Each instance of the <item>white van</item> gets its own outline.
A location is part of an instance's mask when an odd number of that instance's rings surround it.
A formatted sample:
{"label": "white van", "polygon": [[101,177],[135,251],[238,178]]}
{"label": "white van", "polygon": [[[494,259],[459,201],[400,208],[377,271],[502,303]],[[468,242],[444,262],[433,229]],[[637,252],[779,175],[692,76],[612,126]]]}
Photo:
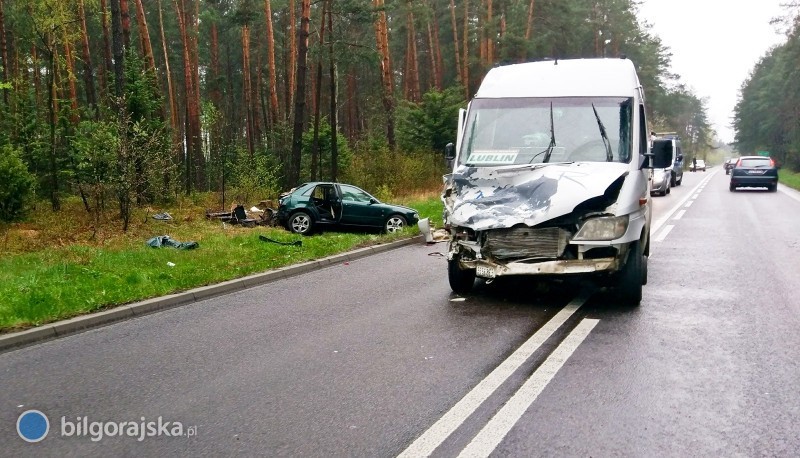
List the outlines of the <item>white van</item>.
{"label": "white van", "polygon": [[472,102],[460,113],[457,145],[448,145],[447,158],[453,161],[453,172],[446,175],[443,195],[445,224],[450,233],[447,257],[450,286],[455,293],[470,292],[476,277],[492,280],[506,275],[593,275],[615,287],[624,303],[639,304],[647,277],[651,212],[648,168],[665,166],[671,159],[662,153],[658,158],[648,152],[649,137],[645,113],[644,94],[632,61],[625,59],[578,59],[527,63],[497,67],[488,72]]}

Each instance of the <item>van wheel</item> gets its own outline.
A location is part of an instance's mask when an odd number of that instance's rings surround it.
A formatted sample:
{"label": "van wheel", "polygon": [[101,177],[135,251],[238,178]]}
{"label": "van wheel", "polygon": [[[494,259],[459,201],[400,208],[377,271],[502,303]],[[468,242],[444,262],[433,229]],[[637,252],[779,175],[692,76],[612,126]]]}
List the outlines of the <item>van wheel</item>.
{"label": "van wheel", "polygon": [[617,295],[624,306],[638,306],[642,298],[642,286],[645,281],[646,269],[646,261],[642,251],[641,241],[633,242],[629,250],[627,261],[620,274],[617,285]]}
{"label": "van wheel", "polygon": [[471,292],[476,276],[476,269],[462,269],[460,266],[460,255],[455,255],[448,263],[448,278],[452,291],[459,294],[465,294]]}

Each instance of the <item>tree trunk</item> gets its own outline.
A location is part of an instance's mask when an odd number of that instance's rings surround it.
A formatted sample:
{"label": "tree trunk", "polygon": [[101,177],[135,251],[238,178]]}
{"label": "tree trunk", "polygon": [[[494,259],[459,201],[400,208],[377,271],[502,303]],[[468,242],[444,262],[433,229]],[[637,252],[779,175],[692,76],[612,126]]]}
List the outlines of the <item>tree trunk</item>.
{"label": "tree trunk", "polygon": [[58,177],[59,173],[57,155],[58,151],[56,141],[56,125],[58,121],[57,91],[55,75],[57,70],[56,66],[57,58],[55,45],[52,32],[47,34],[47,47],[49,48],[48,77],[48,99],[50,143],[49,165],[50,169],[50,196],[52,211],[60,211],[59,185],[59,181]]}
{"label": "tree trunk", "polygon": [[[171,74],[169,57],[163,22],[163,13],[161,0],[158,0],[159,22],[160,33],[164,58],[167,84],[168,99],[170,115],[170,122],[173,132],[173,141],[176,146],[178,143],[178,134],[180,130],[178,123],[178,116],[175,98],[175,92],[172,80]],[[182,160],[177,163],[182,163]]]}
{"label": "tree trunk", "polygon": [[434,82],[436,89],[441,91],[443,88],[443,59],[441,51],[440,36],[440,30],[438,24],[438,18],[435,7],[432,4],[433,12],[433,35],[431,39],[432,45],[431,51],[436,64],[435,67]]}
{"label": "tree trunk", "polygon": [[464,0],[464,25],[462,33],[463,37],[463,48],[462,53],[463,59],[462,84],[464,85],[466,94],[466,99],[469,100],[470,96],[469,63],[469,51],[468,47],[469,27],[469,0]]}
{"label": "tree trunk", "polygon": [[109,27],[107,0],[100,0],[101,18],[103,37],[103,55],[104,65],[100,67],[102,70],[100,75],[101,79],[101,90],[106,96],[108,93],[109,78],[113,71],[112,60],[112,48]]}
{"label": "tree trunk", "polygon": [[451,24],[453,32],[454,55],[454,59],[456,70],[456,77],[458,82],[463,84],[464,79],[463,78],[461,62],[459,49],[460,49],[457,26],[456,12],[455,8],[454,0],[450,0]]}
{"label": "tree trunk", "polygon": [[86,89],[87,102],[94,112],[95,120],[99,119],[99,109],[97,103],[97,99],[94,78],[93,68],[89,43],[84,4],[84,0],[78,0],[78,12],[81,29],[82,44],[84,67],[84,82]]}
{"label": "tree trunk", "polygon": [[[330,73],[329,77],[330,91],[330,107],[331,111],[330,115],[331,135],[331,181],[338,182],[338,111],[336,65],[334,49],[334,42],[330,38],[329,43]],[[328,28],[331,33],[333,32],[331,7],[329,4],[328,19]]]}
{"label": "tree trunk", "polygon": [[31,49],[33,71],[34,97],[35,104],[37,108],[41,105],[41,75],[38,56],[37,47],[32,44]]}
{"label": "tree trunk", "polygon": [[321,112],[320,106],[322,79],[322,50],[324,43],[326,16],[326,12],[329,7],[330,0],[325,0],[322,5],[321,20],[319,35],[319,47],[320,51],[316,71],[316,83],[314,89],[314,113],[313,117],[314,121],[313,135],[313,139],[311,151],[311,180],[315,182],[320,174],[318,174],[320,160],[319,141],[320,111]]}
{"label": "tree trunk", "polygon": [[278,122],[279,110],[277,91],[277,75],[275,61],[275,48],[271,6],[271,0],[265,0],[265,7],[267,50],[270,104],[269,102],[270,112],[270,122],[274,124]]}
{"label": "tree trunk", "polygon": [[381,71],[383,90],[382,99],[387,118],[387,142],[390,148],[394,150],[395,144],[394,121],[394,91],[393,74],[391,66],[390,52],[388,44],[388,33],[387,18],[384,4],[384,0],[373,0],[373,4],[378,13],[378,15],[375,25],[377,46],[381,59]]}
{"label": "tree trunk", "polygon": [[146,62],[148,66],[147,70],[155,73],[156,68],[149,31],[144,8],[142,0],[135,0],[137,12],[137,22],[139,29],[140,40],[143,54]]}
{"label": "tree trunk", "polygon": [[[6,38],[4,9],[3,0],[0,0],[0,66],[2,66],[2,82],[9,82],[9,73],[8,69],[10,65],[8,58],[8,54]],[[8,89],[2,89],[3,99],[4,103],[8,105]]]}
{"label": "tree trunk", "polygon": [[407,56],[408,60],[407,64],[408,72],[408,88],[409,90],[407,98],[414,102],[418,102],[420,98],[419,69],[416,45],[416,36],[413,13],[411,9],[411,2],[406,3],[408,8],[407,19]]}
{"label": "tree trunk", "polygon": [[251,160],[254,155],[254,141],[253,137],[254,131],[253,115],[251,98],[252,98],[250,71],[250,48],[249,28],[247,24],[242,26],[242,38],[243,60],[242,66],[243,82],[243,91],[245,111],[246,121],[246,137],[248,150]]}
{"label": "tree trunk", "polygon": [[73,125],[77,125],[79,121],[77,89],[75,74],[74,63],[71,47],[68,40],[65,35],[64,40],[65,59],[67,68],[67,75],[71,110],[70,119]]}
{"label": "tree trunk", "polygon": [[124,49],[122,24],[120,0],[110,0],[111,4],[112,26],[113,65],[115,78],[115,95],[117,99],[114,104],[119,108],[120,99],[123,95],[124,87]]}
{"label": "tree trunk", "polygon": [[[296,74],[299,57],[298,54],[298,47],[299,37],[297,36],[296,21],[296,9],[295,0],[289,0],[289,33],[288,37],[289,49],[287,69],[286,70],[288,78],[287,93],[286,99],[287,110],[286,114],[288,119],[290,115],[292,106],[296,95]],[[301,0],[303,3],[305,0]]]}
{"label": "tree trunk", "polygon": [[297,70],[296,81],[297,89],[295,95],[295,100],[294,125],[292,143],[292,153],[288,178],[290,185],[294,186],[299,183],[300,174],[302,143],[302,137],[304,129],[304,112],[306,97],[305,89],[309,30],[310,26],[310,0],[301,0],[301,26],[297,38]]}
{"label": "tree trunk", "polygon": [[125,51],[126,50],[130,49],[130,37],[131,33],[130,28],[130,16],[129,9],[128,0],[119,0],[120,5],[121,21],[124,44]]}
{"label": "tree trunk", "polygon": [[496,38],[493,15],[493,5],[492,0],[487,0],[487,25],[485,29],[486,31],[486,57],[487,69],[492,67],[494,63],[494,45]]}
{"label": "tree trunk", "polygon": [[185,116],[184,122],[185,166],[186,194],[190,194],[194,186],[194,174],[195,144],[192,140],[194,130],[192,124],[194,118],[191,113],[194,88],[193,87],[194,79],[191,73],[190,43],[187,34],[187,18],[185,4],[185,0],[173,0],[176,11],[176,15],[182,42],[183,61],[185,96],[185,106],[184,110]]}

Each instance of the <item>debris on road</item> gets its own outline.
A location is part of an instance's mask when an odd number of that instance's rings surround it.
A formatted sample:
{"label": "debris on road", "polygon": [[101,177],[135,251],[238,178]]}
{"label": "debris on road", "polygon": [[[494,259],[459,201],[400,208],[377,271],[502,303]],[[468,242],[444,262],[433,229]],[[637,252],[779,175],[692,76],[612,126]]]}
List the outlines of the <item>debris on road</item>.
{"label": "debris on road", "polygon": [[192,249],[199,248],[199,244],[195,241],[185,242],[180,242],[171,238],[170,236],[166,235],[158,236],[149,239],[146,244],[154,248],[169,247],[180,249],[184,249],[188,250]]}
{"label": "debris on road", "polygon": [[298,240],[290,242],[284,242],[272,239],[263,235],[259,235],[259,238],[261,241],[274,243],[276,244],[288,246],[298,246],[298,247],[302,246],[302,241]]}

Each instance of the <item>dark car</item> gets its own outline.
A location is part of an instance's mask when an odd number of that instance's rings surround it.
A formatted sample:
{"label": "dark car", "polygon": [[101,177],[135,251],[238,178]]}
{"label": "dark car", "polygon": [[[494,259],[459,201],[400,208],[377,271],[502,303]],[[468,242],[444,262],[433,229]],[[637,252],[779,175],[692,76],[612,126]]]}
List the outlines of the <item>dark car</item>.
{"label": "dark car", "polygon": [[773,159],[763,156],[744,156],[739,158],[736,164],[731,170],[730,184],[729,188],[732,192],[741,187],[765,187],[771,192],[777,191],[778,177],[778,169]]}
{"label": "dark car", "polygon": [[734,168],[738,160],[737,158],[730,158],[726,160],[724,164],[724,168],[726,175],[729,175],[731,170]]}
{"label": "dark car", "polygon": [[279,222],[292,232],[305,235],[311,234],[315,229],[327,226],[349,226],[377,228],[387,232],[394,232],[402,229],[406,226],[416,224],[419,219],[418,211],[402,206],[383,203],[365,191],[353,185],[328,182],[310,182],[299,186],[280,198],[277,216]]}

